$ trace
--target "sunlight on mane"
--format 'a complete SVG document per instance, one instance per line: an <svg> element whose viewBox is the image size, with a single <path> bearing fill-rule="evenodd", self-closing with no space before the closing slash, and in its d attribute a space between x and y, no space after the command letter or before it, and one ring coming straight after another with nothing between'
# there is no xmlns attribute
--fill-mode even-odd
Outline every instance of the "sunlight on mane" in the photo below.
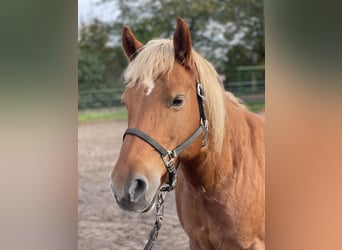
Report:
<svg viewBox="0 0 342 250"><path fill-rule="evenodd" d="M158 39L149 41L138 53L138 56L129 64L124 74L124 80L128 88L138 84L142 84L148 87L153 87L153 82L159 77L172 71L175 62L173 41L169 39ZM239 106L244 107L244 106L232 93L225 94L224 88L219 76L213 66L199 54L193 50L193 55L194 61L198 70L200 80L203 85L207 100L205 104L208 112L209 132L214 143L214 149L216 152L220 152L223 142L225 127L225 114L226 116L224 100L226 96L234 103Z"/></svg>

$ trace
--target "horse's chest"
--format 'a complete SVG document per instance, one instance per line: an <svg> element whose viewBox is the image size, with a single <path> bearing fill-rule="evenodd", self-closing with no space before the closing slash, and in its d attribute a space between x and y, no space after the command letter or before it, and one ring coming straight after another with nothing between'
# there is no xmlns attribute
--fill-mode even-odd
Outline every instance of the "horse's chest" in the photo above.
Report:
<svg viewBox="0 0 342 250"><path fill-rule="evenodd" d="M220 247L222 246L224 239L231 239L235 238L235 233L233 227L234 223L227 212L227 208L214 202L210 203L206 202L201 196L189 196L185 199L181 199L180 204L177 204L179 216L184 229L190 238L190 242L194 242L199 245L198 249L225 249Z"/></svg>

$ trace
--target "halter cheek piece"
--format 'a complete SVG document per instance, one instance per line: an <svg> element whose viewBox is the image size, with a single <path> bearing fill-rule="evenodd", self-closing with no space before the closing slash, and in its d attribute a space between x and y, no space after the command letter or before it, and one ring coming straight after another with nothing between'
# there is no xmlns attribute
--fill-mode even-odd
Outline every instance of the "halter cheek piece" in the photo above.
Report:
<svg viewBox="0 0 342 250"><path fill-rule="evenodd" d="M169 174L169 179L167 183L163 185L160 191L170 191L174 189L176 181L176 169L174 165L175 160L178 155L183 151L199 137L204 130L204 134L202 140L202 148L206 145L207 140L208 128L208 123L204 107L204 103L206 99L205 96L202 84L197 80L196 81L197 99L198 101L200 117L200 125L192 135L182 143L172 150L167 150L162 146L155 140L140 130L136 128L128 128L123 135L123 140L127 134L135 135L149 144L157 151L160 153L161 157L166 168Z"/></svg>

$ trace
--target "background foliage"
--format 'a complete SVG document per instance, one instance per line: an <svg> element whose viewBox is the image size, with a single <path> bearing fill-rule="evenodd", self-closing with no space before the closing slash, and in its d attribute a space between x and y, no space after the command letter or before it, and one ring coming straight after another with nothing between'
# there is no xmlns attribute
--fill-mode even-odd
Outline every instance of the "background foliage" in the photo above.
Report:
<svg viewBox="0 0 342 250"><path fill-rule="evenodd" d="M133 31L141 41L145 43L152 38L156 37L171 38L175 24L176 17L180 16L186 20L190 28L194 47L198 50L209 60L213 62L218 69L223 73L226 68L235 66L264 64L265 53L264 44L264 31L263 2L260 0L230 0L226 1L210 0L185 0L181 1L167 0L149 0L145 1L127 0L118 0L118 6L121 11L118 20L113 26L116 36L120 34L122 25L130 25ZM110 0L102 0L105 2Z"/></svg>
<svg viewBox="0 0 342 250"><path fill-rule="evenodd" d="M99 0L99 4L115 3L116 9L112 11L120 12L115 22L105 23L95 19L90 24L83 24L79 30L79 89L91 89L106 88L121 84L121 76L127 62L122 50L120 40L122 28L125 24L130 27L138 39L144 43L153 38L171 38L173 33L177 17L179 16L185 19L191 29L193 47L206 58L213 63L219 73L226 82L241 81L250 79L250 75L238 75L233 72L237 66L264 65L265 60L263 0L230 0L226 1L212 0L185 0L181 1L167 0ZM264 79L264 72L258 72L257 79Z"/></svg>

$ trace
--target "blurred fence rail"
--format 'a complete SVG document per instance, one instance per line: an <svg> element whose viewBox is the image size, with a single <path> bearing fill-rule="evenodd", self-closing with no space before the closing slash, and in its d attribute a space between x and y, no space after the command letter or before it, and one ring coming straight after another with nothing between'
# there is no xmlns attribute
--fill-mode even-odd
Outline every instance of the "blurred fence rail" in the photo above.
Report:
<svg viewBox="0 0 342 250"><path fill-rule="evenodd" d="M91 109L102 108L118 106L122 105L121 100L121 96L123 92L124 88L123 86L119 86L117 87L102 89L83 90L79 91L78 96L78 107L80 110L83 109Z"/></svg>
<svg viewBox="0 0 342 250"><path fill-rule="evenodd" d="M231 92L236 96L237 96L245 102L264 102L265 100L265 82L264 80L261 80L257 81L253 81L235 82L231 82L224 84L226 90Z"/></svg>
<svg viewBox="0 0 342 250"><path fill-rule="evenodd" d="M224 84L225 89L233 93L241 99L246 102L264 102L265 94L264 66L246 66L242 67L238 67L231 71L231 77ZM120 99L124 89L124 86L121 85L116 87L100 89L83 90L79 90L78 97L78 106L79 110L88 109L108 108L111 107L121 106L122 104Z"/></svg>

